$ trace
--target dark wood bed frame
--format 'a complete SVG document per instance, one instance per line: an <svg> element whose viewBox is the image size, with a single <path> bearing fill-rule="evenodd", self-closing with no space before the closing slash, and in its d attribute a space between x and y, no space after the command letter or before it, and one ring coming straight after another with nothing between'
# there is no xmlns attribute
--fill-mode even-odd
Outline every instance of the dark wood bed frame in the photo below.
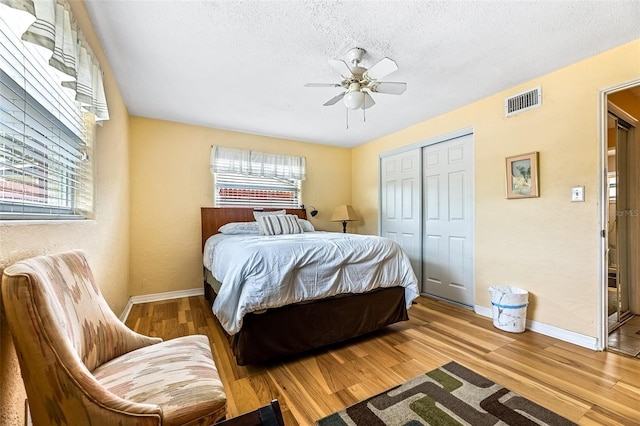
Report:
<svg viewBox="0 0 640 426"><path fill-rule="evenodd" d="M403 286L376 290L362 294L353 294L290 305L268 310L263 313L252 313L245 315L242 328L237 334L228 337L231 348L239 365L261 363L285 356L304 352L368 333L399 321L408 320ZM203 248L207 239L218 232L218 228L226 223L255 221L252 208L218 208L202 207L201 211ZM215 298L215 291L205 280L204 285L206 298L211 307ZM287 209L287 213L297 215L301 218L306 219L306 211L302 209ZM263 209L269 211L280 209Z"/></svg>
<svg viewBox="0 0 640 426"><path fill-rule="evenodd" d="M264 209L242 208L228 207L224 208L202 207L201 212L202 238L202 246L203 250L207 239L218 232L219 227L225 224L233 222L251 222L255 221L254 215L254 211L276 211L281 209L268 208ZM305 209L286 209L287 214L294 214L303 219L307 218Z"/></svg>

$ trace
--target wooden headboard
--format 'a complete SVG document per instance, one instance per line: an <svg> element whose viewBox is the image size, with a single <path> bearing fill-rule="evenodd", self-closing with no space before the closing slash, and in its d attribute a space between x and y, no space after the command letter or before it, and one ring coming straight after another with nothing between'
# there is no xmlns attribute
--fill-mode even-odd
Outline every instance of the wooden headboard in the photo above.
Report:
<svg viewBox="0 0 640 426"><path fill-rule="evenodd" d="M267 211L282 210L277 208L272 208L258 209L239 207L201 207L201 214L202 236L202 249L204 249L205 241L212 235L216 234L222 225L233 222L247 222L256 221L253 214L254 210L261 211ZM286 209L288 214L293 214L302 219L306 219L306 209Z"/></svg>

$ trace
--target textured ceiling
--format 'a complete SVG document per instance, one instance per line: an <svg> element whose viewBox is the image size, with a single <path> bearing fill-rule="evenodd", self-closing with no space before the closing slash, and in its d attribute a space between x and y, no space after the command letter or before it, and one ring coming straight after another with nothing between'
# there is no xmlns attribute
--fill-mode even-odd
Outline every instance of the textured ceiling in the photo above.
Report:
<svg viewBox="0 0 640 426"><path fill-rule="evenodd" d="M404 128L602 52L640 37L640 4L636 1L469 1L286 1L84 0L131 115L339 146L353 147ZM305 82L340 82L340 78L326 61L331 58L345 59L352 46L366 49L363 64L366 68L386 56L395 60L400 69L382 80L407 82L407 90L403 95L371 94L377 104L366 110L366 123L361 111L349 111L346 129L347 110L341 102L327 108L321 104L341 92L340 88L304 88Z"/></svg>

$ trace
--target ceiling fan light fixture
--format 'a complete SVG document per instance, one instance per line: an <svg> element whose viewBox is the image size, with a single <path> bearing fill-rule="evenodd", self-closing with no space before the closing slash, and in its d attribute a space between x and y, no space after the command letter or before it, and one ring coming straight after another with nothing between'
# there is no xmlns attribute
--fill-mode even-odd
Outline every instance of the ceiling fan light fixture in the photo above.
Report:
<svg viewBox="0 0 640 426"><path fill-rule="evenodd" d="M343 101L347 108L354 110L362 108L364 104L365 96L363 92L359 91L351 91L344 95Z"/></svg>
<svg viewBox="0 0 640 426"><path fill-rule="evenodd" d="M344 96L343 101L346 107L353 110L360 109L364 105L365 99L365 94L361 91L361 87L359 83L354 82L350 84L348 91Z"/></svg>

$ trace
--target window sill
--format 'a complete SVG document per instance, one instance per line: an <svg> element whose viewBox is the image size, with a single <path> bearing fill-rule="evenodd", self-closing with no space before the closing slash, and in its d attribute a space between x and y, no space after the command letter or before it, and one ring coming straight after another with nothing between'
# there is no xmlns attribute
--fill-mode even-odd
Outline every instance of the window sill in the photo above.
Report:
<svg viewBox="0 0 640 426"><path fill-rule="evenodd" d="M33 225L35 226L40 225L66 225L74 223L96 223L95 219L53 219L23 220L15 220L0 220L0 227L26 226Z"/></svg>

